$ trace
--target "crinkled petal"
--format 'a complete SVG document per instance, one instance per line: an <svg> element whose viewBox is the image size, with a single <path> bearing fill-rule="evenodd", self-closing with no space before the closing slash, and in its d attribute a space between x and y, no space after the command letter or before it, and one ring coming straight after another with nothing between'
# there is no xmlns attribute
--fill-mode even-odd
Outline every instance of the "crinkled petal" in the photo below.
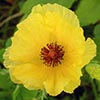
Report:
<svg viewBox="0 0 100 100"><path fill-rule="evenodd" d="M46 79L48 75L47 69L43 66L42 65L38 66L33 65L35 64L28 63L27 64L17 65L15 67L11 67L10 70L10 75L12 79L15 83L24 84L24 86L28 88L29 89L39 89L43 88L43 83Z"/></svg>
<svg viewBox="0 0 100 100"><path fill-rule="evenodd" d="M49 73L48 77L44 84L45 88L47 92L48 93L53 96L55 96L61 93L63 90L66 83L65 77L64 79L61 69L60 71L60 68L52 68L50 72Z"/></svg>
<svg viewBox="0 0 100 100"><path fill-rule="evenodd" d="M51 4L47 3L49 4L43 5L43 7L40 6L42 5L38 5L34 7L33 8L32 12L33 14L37 13L41 13L43 15L48 12L57 13L61 16L63 17L63 18L66 22L71 24L71 25L76 27L79 26L79 21L77 17L74 13L75 12L73 12L70 10L62 6L55 3L56 4Z"/></svg>
<svg viewBox="0 0 100 100"><path fill-rule="evenodd" d="M8 57L9 55L9 60L13 61L26 62L30 62L35 59L36 55L38 55L39 56L41 49L44 46L48 43L49 43L49 39L50 33L46 27L40 20L40 19L42 20L41 16L36 15L35 18L31 16L24 21L19 24L18 27L18 31L16 32L15 33L14 37L12 39L12 44L10 48L9 49L9 53L6 53L5 54L4 60L5 59L6 55L7 54Z"/></svg>
<svg viewBox="0 0 100 100"><path fill-rule="evenodd" d="M78 80L74 79L75 80L69 80L64 89L65 92L69 93L73 93L75 89L79 86L81 82L80 77Z"/></svg>
<svg viewBox="0 0 100 100"><path fill-rule="evenodd" d="M85 43L85 52L83 56L83 61L82 66L83 66L89 63L90 61L90 60L94 59L92 58L96 56L96 45L92 39L88 38Z"/></svg>
<svg viewBox="0 0 100 100"><path fill-rule="evenodd" d="M80 80L81 82L80 78L82 75L81 71L81 67L76 65L70 65L64 64L67 66L64 66L60 69L62 69L63 77L65 77L66 81L64 88L64 90L65 92L72 93L75 89L76 88L80 85ZM66 61L66 63L67 63L67 62Z"/></svg>
<svg viewBox="0 0 100 100"><path fill-rule="evenodd" d="M58 40L57 40L59 44L62 44L60 45L64 46L64 50L65 52L64 57L64 61L65 61L69 64L76 64L76 65L81 63L82 61L82 57L84 53L85 45L84 47L85 41L85 39L83 35L83 30L81 28L77 28L71 29L70 28L66 29L64 25L60 26L63 28L58 28L57 31L58 34L56 35ZM61 36L60 34L61 32Z"/></svg>

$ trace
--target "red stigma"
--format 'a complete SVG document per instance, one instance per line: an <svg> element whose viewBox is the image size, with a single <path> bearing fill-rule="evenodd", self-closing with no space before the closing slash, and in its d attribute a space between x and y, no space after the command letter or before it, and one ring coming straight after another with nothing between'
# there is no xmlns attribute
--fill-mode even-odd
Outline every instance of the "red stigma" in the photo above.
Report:
<svg viewBox="0 0 100 100"><path fill-rule="evenodd" d="M41 57L44 62L45 65L54 67L58 65L59 64L61 64L61 60L63 60L64 53L63 48L62 46L57 44L58 43L51 43L46 45L48 46L47 47L43 47L41 50Z"/></svg>

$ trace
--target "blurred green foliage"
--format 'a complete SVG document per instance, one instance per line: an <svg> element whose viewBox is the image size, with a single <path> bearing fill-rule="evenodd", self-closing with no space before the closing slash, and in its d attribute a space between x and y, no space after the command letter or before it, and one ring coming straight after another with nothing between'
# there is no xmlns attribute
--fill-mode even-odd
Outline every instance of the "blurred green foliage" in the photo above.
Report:
<svg viewBox="0 0 100 100"><path fill-rule="evenodd" d="M100 12L99 14L100 10L100 0L81 0L79 5L76 11L77 16L78 15L81 25L84 26L91 24L95 24L96 22L100 20Z"/></svg>
<svg viewBox="0 0 100 100"><path fill-rule="evenodd" d="M96 61L100 62L100 23L96 25L94 29L94 40L97 46L97 56L95 58Z"/></svg>
<svg viewBox="0 0 100 100"><path fill-rule="evenodd" d="M93 78L95 78L99 80L100 82L100 65L95 63L91 63L87 65L86 70L91 76Z"/></svg>
<svg viewBox="0 0 100 100"><path fill-rule="evenodd" d="M100 20L100 0L0 0L0 100L31 100L36 97L40 100L100 100L100 64ZM87 37L91 37L95 42L97 45L97 56L93 59L91 63L86 66L82 69L83 75L81 78L81 85L76 89L75 90L73 94L68 94L63 92L59 95L55 97L49 96L45 91L28 90L22 85L17 85L12 82L10 78L9 72L8 70L4 68L3 61L3 57L2 57L5 50L5 49L11 45L11 37L15 31L16 29L16 24L21 20L25 18L31 12L31 8L37 4L45 4L47 3L57 3L62 5L68 8L74 10L77 15L80 21L80 23L84 30L85 35L86 39ZM21 13L19 12L23 13L23 16L17 16L17 17L7 21L3 24L2 23L4 20L12 16L17 13Z"/></svg>
<svg viewBox="0 0 100 100"><path fill-rule="evenodd" d="M7 70L5 69L0 69L0 100L11 100L12 97L11 96L14 90L15 86L11 81Z"/></svg>
<svg viewBox="0 0 100 100"><path fill-rule="evenodd" d="M17 85L13 93L13 98L12 96L13 100L31 100L37 96L38 95L38 91L34 90L28 90L21 85Z"/></svg>

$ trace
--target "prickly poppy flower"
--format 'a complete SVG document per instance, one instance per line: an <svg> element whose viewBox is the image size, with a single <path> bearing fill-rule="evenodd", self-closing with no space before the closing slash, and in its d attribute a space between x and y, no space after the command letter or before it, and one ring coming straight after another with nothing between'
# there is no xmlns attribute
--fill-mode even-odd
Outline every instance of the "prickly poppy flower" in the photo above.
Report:
<svg viewBox="0 0 100 100"><path fill-rule="evenodd" d="M63 91L70 93L72 93L74 89L78 87L80 84L81 68L85 65L89 63L92 58L96 55L96 46L94 42L89 37L85 42L85 38L83 34L83 31L79 24L79 21L76 15L70 10L60 5L56 4L47 4L42 6L40 5L33 7L32 11L26 19L20 23L19 23L17 27L18 29L12 38L12 45L8 48L4 54L4 63L5 65L9 70L11 78L15 83L19 84L23 84L26 88L31 89L44 89L48 92L47 93L53 96L55 96L59 94Z"/></svg>

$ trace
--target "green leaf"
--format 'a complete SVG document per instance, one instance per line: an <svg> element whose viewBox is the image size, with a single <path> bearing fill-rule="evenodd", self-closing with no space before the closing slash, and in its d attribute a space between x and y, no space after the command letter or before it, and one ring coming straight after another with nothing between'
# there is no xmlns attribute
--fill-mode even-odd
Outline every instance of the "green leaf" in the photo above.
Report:
<svg viewBox="0 0 100 100"><path fill-rule="evenodd" d="M100 81L95 81L97 86L97 91L100 91Z"/></svg>
<svg viewBox="0 0 100 100"><path fill-rule="evenodd" d="M89 64L86 66L86 70L92 78L94 78L100 81L100 65L95 63L91 64L93 63Z"/></svg>
<svg viewBox="0 0 100 100"><path fill-rule="evenodd" d="M99 19L100 21L100 0L81 0L79 5L76 11L77 16L78 15L81 25L82 26L83 26L96 23Z"/></svg>
<svg viewBox="0 0 100 100"><path fill-rule="evenodd" d="M8 48L11 44L11 38L7 39L6 44L5 42L5 47Z"/></svg>
<svg viewBox="0 0 100 100"><path fill-rule="evenodd" d="M94 31L94 36L95 34L94 40L97 46L97 56L93 59L100 62L100 24L98 24L97 26L96 24Z"/></svg>
<svg viewBox="0 0 100 100"><path fill-rule="evenodd" d="M38 91L34 90L29 90L25 88L21 85L17 85L15 91L13 93L13 100L30 100L36 97L38 93Z"/></svg>
<svg viewBox="0 0 100 100"><path fill-rule="evenodd" d="M3 54L5 50L3 47L1 50L0 48L0 61L2 64L3 60Z"/></svg>
<svg viewBox="0 0 100 100"><path fill-rule="evenodd" d="M56 98L48 96L47 100L58 100Z"/></svg>
<svg viewBox="0 0 100 100"><path fill-rule="evenodd" d="M51 3L57 3L64 6L68 8L70 8L74 2L75 1L77 0L27 0L22 8L21 12L25 14L23 18L23 20L26 16L27 18L27 16L31 11L32 7L38 4L42 4Z"/></svg>
<svg viewBox="0 0 100 100"><path fill-rule="evenodd" d="M12 92L15 87L15 86L11 81L7 70L5 69L0 69L0 98L3 97L10 96Z"/></svg>
<svg viewBox="0 0 100 100"><path fill-rule="evenodd" d="M13 85L13 84L10 79L8 71L5 69L0 69L0 88L3 88L1 89L6 90L12 87Z"/></svg>

